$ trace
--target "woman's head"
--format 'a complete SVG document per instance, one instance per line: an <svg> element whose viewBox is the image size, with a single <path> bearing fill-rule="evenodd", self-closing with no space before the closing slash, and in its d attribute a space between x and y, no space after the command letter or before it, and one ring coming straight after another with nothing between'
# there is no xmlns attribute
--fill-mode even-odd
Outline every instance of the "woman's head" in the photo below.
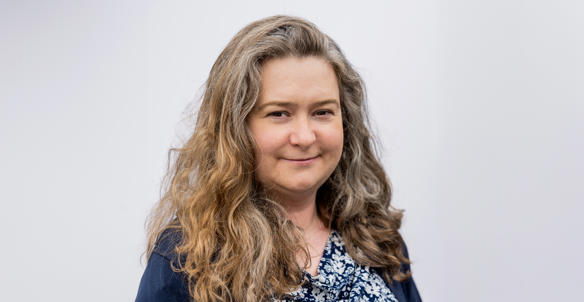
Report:
<svg viewBox="0 0 584 302"><path fill-rule="evenodd" d="M285 16L274 16L254 22L242 29L229 43L217 59L210 73L198 118L196 132L207 133L206 137L213 146L212 155L216 155L214 169L227 172L232 170L232 175L245 174L255 170L258 166L257 149L257 142L249 128L249 119L261 98L262 86L262 72L267 62L290 58L305 59L309 58L318 59L327 64L334 75L338 88L339 115L342 119L344 139L343 153L340 166L335 173L342 173L341 169L357 164L363 163L359 158L365 155L363 143L369 141L370 136L366 126L366 116L364 106L364 90L360 77L351 66L335 42L310 22L297 18ZM337 179L344 178L339 175Z"/></svg>
<svg viewBox="0 0 584 302"><path fill-rule="evenodd" d="M290 56L271 59L263 64L261 79L262 85L260 95L253 110L247 118L247 124L255 142L255 178L271 196L281 202L296 202L313 203L318 190L336 168L343 150L343 126L338 84L335 74L330 64L322 58L313 56L303 57Z"/></svg>
<svg viewBox="0 0 584 302"><path fill-rule="evenodd" d="M308 21L288 16L274 16L251 23L236 34L219 56L209 75L193 135L181 148L171 149L172 160L163 196L149 219L149 255L161 233L170 228L181 230L182 240L175 251L185 259L178 268L190 277L190 292L197 301L218 300L256 301L268 295L285 293L302 284L302 270L296 262L296 253L305 247L302 234L285 216L281 205L271 199L270 191L276 188L277 193L318 188L316 199L321 217L342 235L348 252L357 263L385 269L388 277L404 278L400 271L400 260L407 261L401 254L401 238L398 232L402 214L389 208L391 190L384 171L373 151L371 134L368 129L362 81L333 40ZM285 109L264 110L263 104L284 99ZM277 123L294 114L295 118L290 130ZM286 90L286 85L274 85L274 79L282 79L298 89ZM289 168L300 181L290 182L291 178L283 174ZM277 164L277 160L289 160L282 166ZM275 124L261 124L262 118Z"/></svg>

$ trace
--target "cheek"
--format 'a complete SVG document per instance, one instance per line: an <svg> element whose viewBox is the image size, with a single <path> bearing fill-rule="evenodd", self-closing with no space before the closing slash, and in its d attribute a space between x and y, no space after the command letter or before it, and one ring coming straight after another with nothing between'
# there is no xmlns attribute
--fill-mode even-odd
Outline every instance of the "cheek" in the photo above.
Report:
<svg viewBox="0 0 584 302"><path fill-rule="evenodd" d="M344 139L342 124L337 126L330 129L324 134L323 139L324 144L329 150L340 158L342 152Z"/></svg>
<svg viewBox="0 0 584 302"><path fill-rule="evenodd" d="M261 130L263 131L257 131L254 135L254 139L256 144L256 148L255 153L258 160L258 165L273 157L281 144L281 134L278 134L277 131Z"/></svg>

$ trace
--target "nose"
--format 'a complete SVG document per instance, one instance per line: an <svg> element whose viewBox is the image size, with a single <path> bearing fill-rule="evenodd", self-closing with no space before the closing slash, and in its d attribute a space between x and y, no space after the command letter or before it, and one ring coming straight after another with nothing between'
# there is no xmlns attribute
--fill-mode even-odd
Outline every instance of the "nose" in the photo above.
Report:
<svg viewBox="0 0 584 302"><path fill-rule="evenodd" d="M316 139L316 135L314 130L310 124L310 121L306 118L299 118L290 126L292 127L290 135L290 143L295 146L302 147L300 148L308 147L314 143Z"/></svg>

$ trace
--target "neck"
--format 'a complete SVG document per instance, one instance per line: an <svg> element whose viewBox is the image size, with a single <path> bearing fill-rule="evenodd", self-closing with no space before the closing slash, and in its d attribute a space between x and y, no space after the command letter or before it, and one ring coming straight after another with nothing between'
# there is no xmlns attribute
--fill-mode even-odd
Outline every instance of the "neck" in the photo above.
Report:
<svg viewBox="0 0 584 302"><path fill-rule="evenodd" d="M312 194L300 197L292 198L278 198L281 203L284 207L290 220L298 227L304 231L307 232L320 229L324 227L324 224L318 216L316 205L316 192L312 193Z"/></svg>

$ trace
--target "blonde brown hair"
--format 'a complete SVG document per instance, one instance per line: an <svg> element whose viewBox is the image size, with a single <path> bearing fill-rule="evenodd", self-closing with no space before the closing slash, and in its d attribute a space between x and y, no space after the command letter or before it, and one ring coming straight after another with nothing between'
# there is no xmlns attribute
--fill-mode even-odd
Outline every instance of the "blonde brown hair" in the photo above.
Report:
<svg viewBox="0 0 584 302"><path fill-rule="evenodd" d="M400 271L401 263L409 263L402 253L402 239L398 232L401 223L402 213L390 207L391 189L384 171L374 152L374 143L368 127L364 87L361 79L333 40L323 33L313 24L303 19L286 16L274 16L251 23L236 34L219 56L209 74L193 134L181 148L171 149L169 153L169 168L162 197L149 218L147 257L151 255L160 236L169 229L179 231L181 239L174 250L181 260L173 264L174 268L187 276L191 296L197 301L256 301L282 295L299 287L302 283L302 268L297 264L295 255L301 250L307 254L301 231L287 219L282 206L269 198L254 178L254 140L246 125L246 118L253 108L259 96L262 64L272 58L291 56L318 56L328 61L335 71L339 85L344 135L343 153L340 162L333 173L316 194L319 213L326 223L341 234L348 252L359 264L381 269L387 281L407 279L410 275Z"/></svg>

